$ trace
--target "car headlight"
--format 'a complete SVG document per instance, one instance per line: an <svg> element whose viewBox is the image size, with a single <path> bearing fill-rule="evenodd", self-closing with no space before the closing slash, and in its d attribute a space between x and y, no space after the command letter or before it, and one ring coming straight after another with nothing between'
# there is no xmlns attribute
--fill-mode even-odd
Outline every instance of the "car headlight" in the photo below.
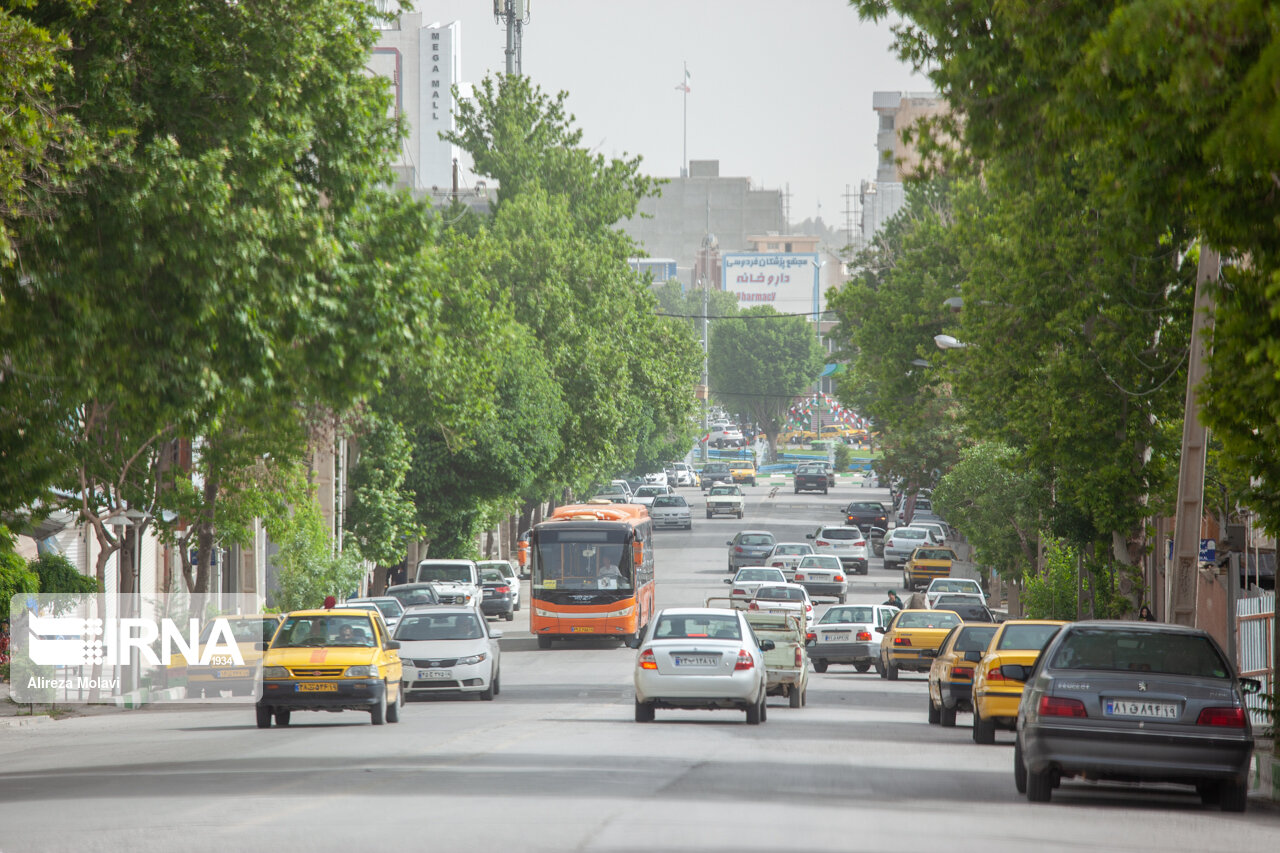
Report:
<svg viewBox="0 0 1280 853"><path fill-rule="evenodd" d="M279 666L262 667L262 678L267 679L282 679L290 677L288 671L285 667Z"/></svg>
<svg viewBox="0 0 1280 853"><path fill-rule="evenodd" d="M372 665L363 665L348 667L344 673L344 677L351 678L375 678L380 675L378 665L374 664Z"/></svg>
<svg viewBox="0 0 1280 853"><path fill-rule="evenodd" d="M470 665L479 663L487 658L487 653L482 653L460 658L457 661L457 665Z"/></svg>

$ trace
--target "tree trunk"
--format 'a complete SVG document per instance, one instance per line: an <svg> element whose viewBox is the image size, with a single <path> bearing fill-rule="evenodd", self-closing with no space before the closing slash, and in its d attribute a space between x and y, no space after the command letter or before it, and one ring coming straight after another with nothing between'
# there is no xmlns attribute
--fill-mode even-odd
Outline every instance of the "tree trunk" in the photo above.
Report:
<svg viewBox="0 0 1280 853"><path fill-rule="evenodd" d="M197 521L197 557L195 587L193 593L210 593L211 563L215 532L215 514L216 500L219 490L219 481L211 478L205 481L203 490L204 506Z"/></svg>

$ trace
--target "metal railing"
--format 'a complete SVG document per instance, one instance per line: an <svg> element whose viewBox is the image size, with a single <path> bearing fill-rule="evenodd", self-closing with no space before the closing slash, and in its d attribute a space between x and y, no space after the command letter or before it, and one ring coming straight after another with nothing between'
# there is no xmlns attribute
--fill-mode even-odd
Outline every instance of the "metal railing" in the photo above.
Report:
<svg viewBox="0 0 1280 853"><path fill-rule="evenodd" d="M1263 693L1245 696L1255 726L1267 723L1265 714L1266 700L1262 694L1273 695L1275 683L1275 662L1272 658L1275 624L1275 592L1267 592L1260 596L1237 599L1236 644L1238 658L1237 663L1240 676L1258 678L1263 684Z"/></svg>

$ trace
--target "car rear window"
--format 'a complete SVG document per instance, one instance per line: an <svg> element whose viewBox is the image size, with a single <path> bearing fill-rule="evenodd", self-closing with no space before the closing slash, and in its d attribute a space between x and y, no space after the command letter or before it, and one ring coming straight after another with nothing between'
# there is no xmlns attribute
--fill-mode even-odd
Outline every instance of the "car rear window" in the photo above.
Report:
<svg viewBox="0 0 1280 853"><path fill-rule="evenodd" d="M873 512L881 513L885 512L883 505L876 503L854 503L850 505L850 510L872 511Z"/></svg>
<svg viewBox="0 0 1280 853"><path fill-rule="evenodd" d="M1075 628L1064 638L1050 665L1055 668L1152 673L1226 679L1230 677L1230 668L1208 638L1200 635L1180 634L1129 629L1107 629Z"/></svg>
<svg viewBox="0 0 1280 853"><path fill-rule="evenodd" d="M799 563L799 568L817 568L842 569L839 557L828 555L805 555Z"/></svg>
<svg viewBox="0 0 1280 853"><path fill-rule="evenodd" d="M854 540L861 539L862 535L860 531L857 527L834 527L830 528L824 528L821 532L821 538L845 540Z"/></svg>
<svg viewBox="0 0 1280 853"><path fill-rule="evenodd" d="M970 593L977 594L981 592L980 586L975 581L953 580L935 580L930 585L929 592L934 593Z"/></svg>
<svg viewBox="0 0 1280 853"><path fill-rule="evenodd" d="M803 591L799 589L793 589L785 587L763 587L758 590L756 597L758 599L762 599L784 601L802 601L806 598Z"/></svg>
<svg viewBox="0 0 1280 853"><path fill-rule="evenodd" d="M828 610L821 620L822 623L872 623L874 619L874 609L870 607L836 607Z"/></svg>
<svg viewBox="0 0 1280 853"><path fill-rule="evenodd" d="M741 633L737 616L692 614L690 615L664 615L659 618L653 635L655 639L672 639L699 638L741 640Z"/></svg>
<svg viewBox="0 0 1280 853"><path fill-rule="evenodd" d="M958 615L950 611L931 611L929 612L908 612L901 614L896 624L896 628L951 628L962 621Z"/></svg>
<svg viewBox="0 0 1280 853"><path fill-rule="evenodd" d="M916 558L930 560L950 560L954 559L954 553L947 549L933 549L921 548L916 551Z"/></svg>
<svg viewBox="0 0 1280 853"><path fill-rule="evenodd" d="M994 622L994 616L985 606L975 603L956 603L952 604L938 604L940 610L954 612L966 622Z"/></svg>
<svg viewBox="0 0 1280 853"><path fill-rule="evenodd" d="M997 650L1040 650L1054 636L1061 626L1057 625L1006 625L997 646Z"/></svg>
<svg viewBox="0 0 1280 853"><path fill-rule="evenodd" d="M781 572L775 569L745 569L739 571L735 579L736 581L767 582L777 582L783 579Z"/></svg>
<svg viewBox="0 0 1280 853"><path fill-rule="evenodd" d="M954 646L955 651L961 652L976 651L985 651L997 629L996 625L989 626L979 626L962 628Z"/></svg>
<svg viewBox="0 0 1280 853"><path fill-rule="evenodd" d="M893 539L924 539L928 535L926 531L917 529L903 529L895 530L892 534Z"/></svg>
<svg viewBox="0 0 1280 853"><path fill-rule="evenodd" d="M812 547L806 544L781 544L775 547L774 555L806 555L812 553Z"/></svg>
<svg viewBox="0 0 1280 853"><path fill-rule="evenodd" d="M768 534L748 534L741 537L738 544L745 545L757 546L766 545L773 545L775 541L772 535Z"/></svg>

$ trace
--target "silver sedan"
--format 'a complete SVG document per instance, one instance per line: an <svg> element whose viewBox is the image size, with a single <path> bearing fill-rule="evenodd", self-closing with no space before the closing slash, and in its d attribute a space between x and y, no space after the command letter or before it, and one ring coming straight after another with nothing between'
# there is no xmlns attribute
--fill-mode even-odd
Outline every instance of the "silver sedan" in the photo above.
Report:
<svg viewBox="0 0 1280 853"><path fill-rule="evenodd" d="M773 641L765 640L757 644L754 634L740 611L710 608L679 608L661 610L639 641L634 676L636 722L653 722L656 708L703 709L733 709L745 711L747 724L760 724L767 716L765 701L767 680L764 652L773 648Z"/></svg>
<svg viewBox="0 0 1280 853"><path fill-rule="evenodd" d="M669 494L656 496L649 510L654 526L658 528L669 527L691 530L692 524L692 515L690 507L684 497L679 495Z"/></svg>

